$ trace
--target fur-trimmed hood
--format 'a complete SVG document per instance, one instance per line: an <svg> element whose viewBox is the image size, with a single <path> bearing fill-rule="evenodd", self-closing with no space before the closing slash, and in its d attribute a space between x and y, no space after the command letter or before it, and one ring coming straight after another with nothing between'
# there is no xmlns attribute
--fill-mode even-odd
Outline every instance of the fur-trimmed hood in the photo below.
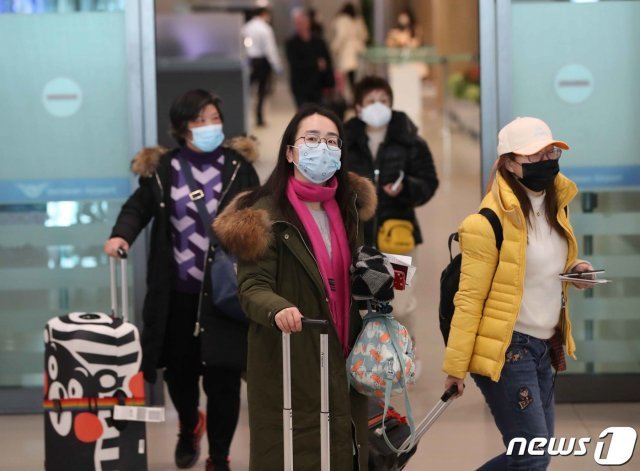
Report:
<svg viewBox="0 0 640 471"><path fill-rule="evenodd" d="M131 169L134 174L144 177L150 177L156 172L161 156L169 152L169 149L160 146L154 147L146 147L139 151L131 162ZM225 141L223 146L231 149L239 153L246 160L250 163L254 163L259 157L259 151L256 138L252 136L247 137L243 136L238 136Z"/></svg>
<svg viewBox="0 0 640 471"><path fill-rule="evenodd" d="M226 209L216 217L212 227L222 245L233 254L245 261L255 261L261 258L266 252L273 239L273 212L266 202L263 206L259 203L253 207L238 209L238 200L245 194L240 194L230 202ZM375 214L377 203L377 197L374 185L370 180L349 171L348 176L353 193L356 197L356 205L360 220L365 221L370 220Z"/></svg>

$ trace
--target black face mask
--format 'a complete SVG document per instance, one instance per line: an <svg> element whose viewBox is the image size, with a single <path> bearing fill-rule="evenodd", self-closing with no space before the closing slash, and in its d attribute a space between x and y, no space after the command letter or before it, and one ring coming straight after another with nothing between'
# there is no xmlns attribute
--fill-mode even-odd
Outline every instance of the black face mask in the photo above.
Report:
<svg viewBox="0 0 640 471"><path fill-rule="evenodd" d="M558 160L546 160L541 162L521 164L523 175L520 181L523 185L533 191L538 192L542 191L549 187L553 182L556 176L559 172L559 164Z"/></svg>

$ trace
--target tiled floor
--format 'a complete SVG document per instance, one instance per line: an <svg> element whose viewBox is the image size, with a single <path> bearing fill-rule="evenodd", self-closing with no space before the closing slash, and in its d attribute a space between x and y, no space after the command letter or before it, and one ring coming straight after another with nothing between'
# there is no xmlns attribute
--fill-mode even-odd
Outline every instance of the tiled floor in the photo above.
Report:
<svg viewBox="0 0 640 471"><path fill-rule="evenodd" d="M418 211L425 240L419 251L419 265L418 316L415 333L422 365L422 373L417 384L411 391L412 406L418 420L431 409L441 395L444 375L440 370L443 350L437 323L438 281L442 268L447 264L446 239L466 214L476 211L480 197L479 178L479 142L454 131L452 141L451 176L442 175L444 164L439 112L431 109L426 115L423 129L441 174L441 185L434 199ZM463 398L454 402L418 445L418 451L407 467L407 471L436 470L472 470L502 450L501 442L490 415L477 388L470 384ZM554 459L550 469L556 471L585 471L607 469L594 463L593 454L599 433L608 426L630 426L640 431L640 403L627 404L562 404L557 407L556 437L590 437L589 452L584 457L559 457ZM29 471L42 469L44 451L42 418L38 416L2 416L0 422L0 470ZM279 83L274 96L269 101L266 116L268 127L253 130L261 142L262 159L256 164L262 180L268 175L273 165L282 133L292 113L292 103L284 83ZM175 412L168 406L166 423L147 426L150 471L174 470L172 455L176 437L177 425ZM231 452L233 470L248 470L248 427L245 400ZM609 469L640 470L640 451L636 451L634 458L626 465ZM204 456L195 469L204 469Z"/></svg>

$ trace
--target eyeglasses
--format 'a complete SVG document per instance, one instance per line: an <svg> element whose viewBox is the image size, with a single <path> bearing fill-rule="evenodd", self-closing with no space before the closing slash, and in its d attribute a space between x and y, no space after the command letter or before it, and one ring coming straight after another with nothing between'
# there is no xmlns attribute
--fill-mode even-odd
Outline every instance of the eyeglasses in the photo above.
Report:
<svg viewBox="0 0 640 471"><path fill-rule="evenodd" d="M301 139L304 139L305 144L310 148L318 147L323 140L326 144L329 150L340 150L342 146L342 141L339 137L335 136L331 136L326 138L321 138L320 136L312 134L306 135L298 138L293 142L295 142Z"/></svg>
<svg viewBox="0 0 640 471"><path fill-rule="evenodd" d="M562 153L562 149L554 146L553 148L543 150L535 154L529 155L524 155L514 154L514 158L520 158L524 159L527 163L535 163L539 162L543 160L557 160L561 157Z"/></svg>

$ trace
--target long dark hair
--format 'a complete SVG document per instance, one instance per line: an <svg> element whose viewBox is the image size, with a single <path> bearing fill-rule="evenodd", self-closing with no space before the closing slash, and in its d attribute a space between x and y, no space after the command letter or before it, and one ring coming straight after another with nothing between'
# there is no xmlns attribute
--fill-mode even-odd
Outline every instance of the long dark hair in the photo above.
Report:
<svg viewBox="0 0 640 471"><path fill-rule="evenodd" d="M531 227L531 214L533 210L530 199L522 185L517 181L517 177L506 168L506 161L514 159L514 154L508 153L501 156L498 160L496 166L496 170L508 184L518 200L528 226ZM547 221L552 228L564 237L564 231L557 219L557 198L555 186L552 182L545 190L544 207L545 205L545 216Z"/></svg>
<svg viewBox="0 0 640 471"><path fill-rule="evenodd" d="M281 142L275 168L265 183L260 187L250 192L239 200L238 207L242 208L251 206L264 197L270 196L286 221L293 224L306 236L303 226L296 213L289 201L286 192L289 179L294 171L294 165L287 160L287 149L295 144L295 139L300 123L306 118L315 114L323 116L331 120L336 126L340 139L344 137L342 122L332 111L315 104L304 104L292 118L284 132ZM356 246L357 228L357 219L356 210L353 203L350 199L353 193L348 176L346 150L343 145L341 156L341 168L335 173L338 183L335 198L340 208L350 245L353 250Z"/></svg>
<svg viewBox="0 0 640 471"><path fill-rule="evenodd" d="M341 14L347 15L351 17L352 18L356 18L357 14L354 4L351 2L346 2L340 11Z"/></svg>
<svg viewBox="0 0 640 471"><path fill-rule="evenodd" d="M413 39L416 35L416 29L417 24L416 21L416 17L412 9L407 6L399 11L397 17L398 17L403 14L407 15L409 19L409 23L408 28L411 36Z"/></svg>

